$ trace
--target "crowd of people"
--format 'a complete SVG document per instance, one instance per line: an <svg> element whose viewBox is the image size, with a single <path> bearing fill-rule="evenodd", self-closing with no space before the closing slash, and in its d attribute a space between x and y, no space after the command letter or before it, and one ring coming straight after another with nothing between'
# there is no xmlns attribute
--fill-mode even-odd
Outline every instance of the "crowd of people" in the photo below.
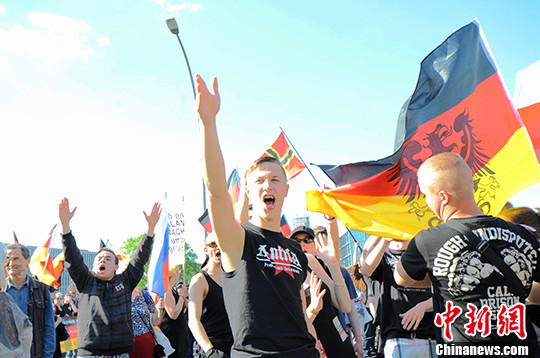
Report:
<svg viewBox="0 0 540 358"><path fill-rule="evenodd" d="M61 357L60 342L65 339L66 327L76 322L78 338L77 349L67 352L68 357L224 357L336 358L359 357L447 357L467 355L540 357L537 332L540 314L540 270L538 263L540 216L527 208L507 208L500 214L501 218L484 215L474 201L474 184L469 166L457 153L442 153L427 159L418 170L419 185L429 207L445 223L418 233L411 241L372 236L362 247L356 246L353 265L348 269L341 266L337 218L325 216L329 225L315 227L297 226L288 239L281 231L281 212L288 190L287 176L279 161L271 157L258 158L246 172L241 209L235 214L225 178L225 166L218 138L216 119L220 106L217 79L212 79L212 90L197 76L197 107L203 138L204 179L208 190L209 210L213 231L205 240L206 261L188 285L181 282L178 266L169 271L169 287L162 298L137 287L151 254L155 227L161 216L161 204L155 203L150 213L142 212L149 227L125 269L119 270L119 259L111 249L103 248L97 252L92 270L85 265L69 224L76 211L65 197L59 204L59 215L66 266L73 283L66 295L50 292L50 288L27 274L30 255L27 248L21 244L0 245L0 253L6 272L2 270L0 357Z"/></svg>

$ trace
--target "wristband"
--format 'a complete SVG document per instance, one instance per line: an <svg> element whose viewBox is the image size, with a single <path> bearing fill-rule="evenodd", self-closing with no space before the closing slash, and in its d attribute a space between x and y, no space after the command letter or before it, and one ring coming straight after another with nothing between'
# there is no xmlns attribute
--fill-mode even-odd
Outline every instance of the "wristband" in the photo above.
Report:
<svg viewBox="0 0 540 358"><path fill-rule="evenodd" d="M186 301L188 300L184 297L186 296L180 295L178 295L184 299L184 301Z"/></svg>
<svg viewBox="0 0 540 358"><path fill-rule="evenodd" d="M324 218L329 221L335 220L336 218L337 217L330 216L326 214L324 214Z"/></svg>
<svg viewBox="0 0 540 358"><path fill-rule="evenodd" d="M316 315L320 312L318 311L317 311L313 308L310 310L311 314Z"/></svg>
<svg viewBox="0 0 540 358"><path fill-rule="evenodd" d="M334 286L340 288L338 287L343 287L346 285L344 284L340 284L334 283Z"/></svg>

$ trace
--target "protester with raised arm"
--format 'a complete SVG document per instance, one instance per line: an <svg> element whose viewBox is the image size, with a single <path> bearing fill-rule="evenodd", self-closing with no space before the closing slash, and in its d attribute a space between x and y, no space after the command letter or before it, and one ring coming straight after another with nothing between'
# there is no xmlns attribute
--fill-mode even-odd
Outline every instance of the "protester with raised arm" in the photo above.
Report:
<svg viewBox="0 0 540 358"><path fill-rule="evenodd" d="M128 358L128 353L134 350L134 339L131 316L131 295L142 277L145 265L151 254L155 227L160 218L161 208L159 203L155 203L150 214L143 213L148 224L147 233L141 240L126 269L121 273L117 275L118 263L118 258L113 251L107 248L100 249L95 258L92 271L85 265L70 228L70 222L75 213L76 209L70 210L68 198L63 198L59 206L59 216L63 231L62 239L68 271L80 293L79 300L78 325L78 341L77 345L79 357L113 357Z"/></svg>
<svg viewBox="0 0 540 358"><path fill-rule="evenodd" d="M431 295L431 290L424 288L418 288L402 287L395 282L393 277L396 264L408 245L408 241L391 239L379 237L370 237L368 247L364 249L363 255L360 261L360 272L381 284L380 308L380 320L381 330L379 346L384 355L390 357L402 355L407 357L428 358L435 356L435 329Z"/></svg>
<svg viewBox="0 0 540 358"><path fill-rule="evenodd" d="M224 161L219 144L216 125L216 116L220 107L217 79L212 80L213 94L209 91L201 77L197 76L197 97L196 106L202 126L203 143L204 175L209 197L209 211L213 229L221 252L224 298L234 337L232 357L272 357L311 358L319 355L315 347L315 332L305 313L305 298L302 287L307 271L307 259L297 243L284 237L280 229L281 209L288 190L286 175L279 162L270 156L257 159L246 173L246 191L253 208L251 221L242 226L235 220L232 202L227 190Z"/></svg>
<svg viewBox="0 0 540 358"><path fill-rule="evenodd" d="M309 255L309 267L311 270L311 276L316 275L322 282L318 284L327 293L322 297L323 303L321 309L310 312L315 315L313 323L320 341L328 358L338 358L355 357L356 355L352 342L346 332L346 327L340 323L336 310L343 310L347 312L351 310L352 303L347 290L344 279L341 273L339 263L335 256L333 244L327 240L325 244L319 243L316 248L314 231L310 228L305 226L298 226L291 233L290 238L300 244L304 252ZM313 284L310 277L310 285ZM361 348L361 337L359 342Z"/></svg>

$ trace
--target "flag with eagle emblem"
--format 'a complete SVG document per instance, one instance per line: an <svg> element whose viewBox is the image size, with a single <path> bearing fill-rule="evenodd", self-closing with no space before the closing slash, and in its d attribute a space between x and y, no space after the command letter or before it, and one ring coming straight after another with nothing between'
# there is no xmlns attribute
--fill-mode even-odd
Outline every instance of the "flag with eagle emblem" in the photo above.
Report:
<svg viewBox="0 0 540 358"><path fill-rule="evenodd" d="M398 121L394 154L381 160L333 166L318 165L337 185L336 189L307 192L307 210L324 213L339 218L346 226L370 234L399 239L410 239L420 230L437 225L440 221L427 206L418 186L416 173L423 161L435 154L452 151L461 155L470 167L473 174L475 197L478 205L485 214L497 215L506 202L519 191L540 181L540 169L528 134L510 100L502 79L477 19L457 31L422 61L419 78L414 92L401 109Z"/></svg>

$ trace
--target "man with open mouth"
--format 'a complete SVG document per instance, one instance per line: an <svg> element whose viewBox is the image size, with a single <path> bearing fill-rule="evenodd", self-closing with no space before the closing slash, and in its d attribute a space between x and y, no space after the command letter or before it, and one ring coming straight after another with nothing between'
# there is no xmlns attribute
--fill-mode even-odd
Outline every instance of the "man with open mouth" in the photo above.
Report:
<svg viewBox="0 0 540 358"><path fill-rule="evenodd" d="M62 239L68 271L80 294L79 299L78 328L78 341L77 345L79 357L104 357L129 358L128 353L134 350L134 340L131 317L131 295L133 290L139 282L144 272L144 266L151 255L155 225L159 220L161 212L160 203L155 203L149 216L143 212L148 224L146 236L141 240L127 268L121 273L117 274L119 259L111 249L103 248L98 251L94 261L93 272L88 269L78 248L70 228L70 222L77 208L70 210L68 198L63 198L59 206L59 215L63 230Z"/></svg>
<svg viewBox="0 0 540 358"><path fill-rule="evenodd" d="M225 305L229 317L234 339L231 357L250 357L311 358L320 356L315 347L315 330L306 315L305 296L301 286L307 274L307 258L299 244L286 238L281 231L281 210L289 188L286 175L279 161L271 157L263 157L256 160L246 172L246 192L253 209L250 221L243 225L235 220L232 202L227 190L224 161L219 144L216 126L216 116L219 110L220 102L216 78L212 79L213 94L209 91L201 77L197 76L197 97L196 106L202 127L205 168L204 176L209 195L209 211L213 229L221 252L221 263L223 270L223 286Z"/></svg>
<svg viewBox="0 0 540 358"><path fill-rule="evenodd" d="M229 357L233 341L229 320L224 304L222 284L221 261L221 251L218 245L214 234L211 234L206 237L204 251L208 257L200 272L193 276L190 285L188 310L189 314L189 326L195 338L199 344L203 352L200 357Z"/></svg>

